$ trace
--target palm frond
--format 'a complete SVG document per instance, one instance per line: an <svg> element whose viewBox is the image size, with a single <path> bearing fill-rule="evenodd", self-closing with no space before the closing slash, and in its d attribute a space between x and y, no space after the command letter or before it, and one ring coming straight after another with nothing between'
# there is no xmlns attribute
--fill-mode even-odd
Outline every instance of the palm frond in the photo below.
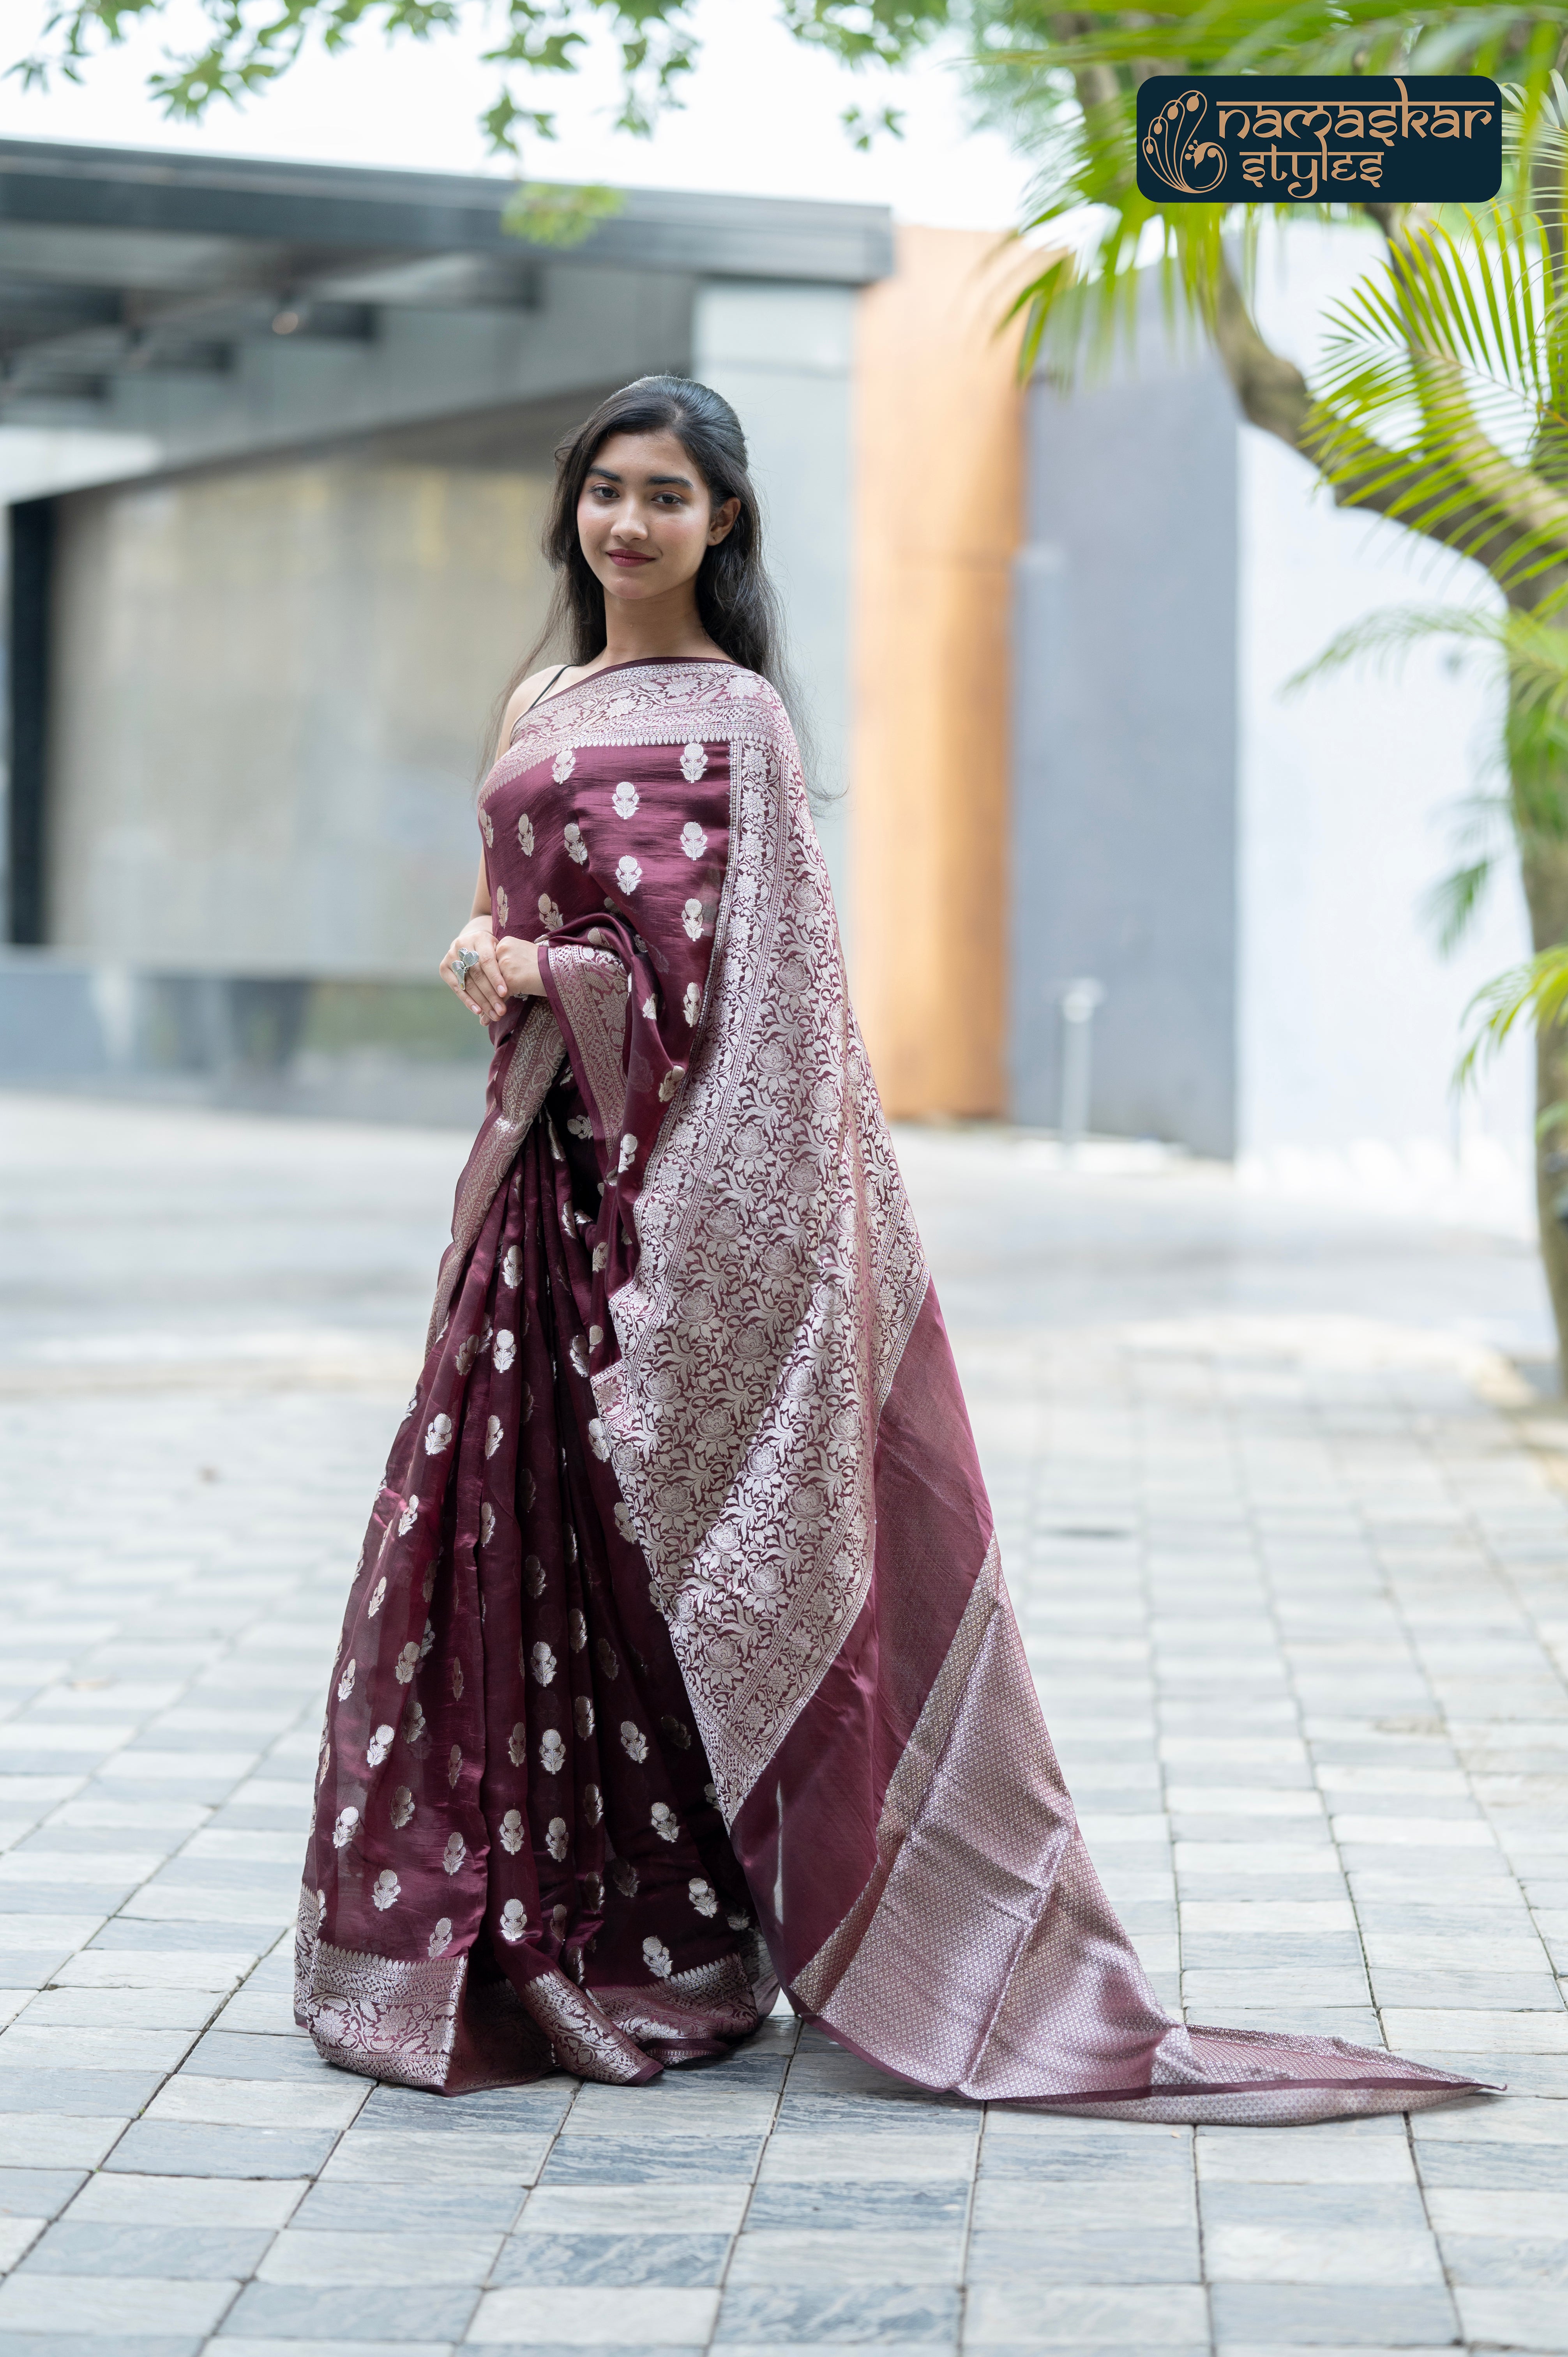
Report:
<svg viewBox="0 0 1568 2357"><path fill-rule="evenodd" d="M1521 1019L1529 1018L1539 1031L1568 1020L1568 945L1552 946L1524 963L1496 976L1475 994L1466 1009L1464 1021L1476 1027L1455 1071L1454 1085L1457 1091L1470 1084L1501 1049Z"/></svg>

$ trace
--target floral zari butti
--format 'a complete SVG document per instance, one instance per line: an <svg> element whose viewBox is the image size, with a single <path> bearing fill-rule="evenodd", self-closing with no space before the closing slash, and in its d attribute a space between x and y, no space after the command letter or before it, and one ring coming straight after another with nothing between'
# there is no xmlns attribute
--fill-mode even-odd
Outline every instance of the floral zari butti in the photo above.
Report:
<svg viewBox="0 0 1568 2357"><path fill-rule="evenodd" d="M296 2011L326 2057L355 2072L448 2093L564 2070L625 2083L730 2049L769 2010L779 1988L843 2043L913 2083L979 2097L1158 2120L1283 2121L1425 2105L1471 2083L1333 2039L1183 2027L1160 2006L1089 1861L1022 1652L951 1355L845 989L832 906L787 719L767 683L724 662L647 662L612 666L538 705L486 781L479 813L497 931L541 940L545 998L515 1004L498 1028L486 1117L459 1185L425 1362L372 1514L332 1675L298 1927Z"/></svg>

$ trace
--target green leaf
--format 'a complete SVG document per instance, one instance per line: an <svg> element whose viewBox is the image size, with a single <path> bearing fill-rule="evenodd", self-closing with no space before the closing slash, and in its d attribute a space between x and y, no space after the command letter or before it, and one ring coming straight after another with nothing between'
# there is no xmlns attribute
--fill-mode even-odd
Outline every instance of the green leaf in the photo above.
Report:
<svg viewBox="0 0 1568 2357"><path fill-rule="evenodd" d="M621 212L625 200L622 191L599 185L559 185L534 182L521 184L509 199L500 218L505 231L533 244L561 249L580 245L603 221Z"/></svg>

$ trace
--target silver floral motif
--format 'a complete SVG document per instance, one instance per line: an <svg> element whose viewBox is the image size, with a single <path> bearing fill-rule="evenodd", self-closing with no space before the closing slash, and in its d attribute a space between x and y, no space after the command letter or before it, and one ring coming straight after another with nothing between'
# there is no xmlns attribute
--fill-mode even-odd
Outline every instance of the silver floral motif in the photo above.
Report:
<svg viewBox="0 0 1568 2357"><path fill-rule="evenodd" d="M587 1641L587 1632L585 1620L580 1609L574 1608L568 1613L569 1643L573 1652L580 1652L585 1648Z"/></svg>
<svg viewBox="0 0 1568 2357"><path fill-rule="evenodd" d="M338 1702L346 1702L353 1692L356 1674L356 1661L350 1658L339 1679L337 1689Z"/></svg>
<svg viewBox="0 0 1568 2357"><path fill-rule="evenodd" d="M564 921L562 910L547 892L539 896L538 911L541 920L548 931L559 929Z"/></svg>
<svg viewBox="0 0 1568 2357"><path fill-rule="evenodd" d="M647 1760L649 1748L646 1737L632 1720L622 1720L619 1730L619 1738L622 1749L633 1761L640 1764Z"/></svg>
<svg viewBox="0 0 1568 2357"><path fill-rule="evenodd" d="M500 1913L499 1926L503 1938L511 1944L521 1941L527 1928L528 1920L526 1910L519 1900L512 1898L505 1902Z"/></svg>
<svg viewBox="0 0 1568 2357"><path fill-rule="evenodd" d="M398 1531L400 1535L406 1535L413 1527L418 1516L420 1501L417 1494L410 1494L398 1521Z"/></svg>
<svg viewBox="0 0 1568 2357"><path fill-rule="evenodd" d="M573 773L575 766L575 748L565 745L556 755L552 765L552 774L556 783L564 783Z"/></svg>
<svg viewBox="0 0 1568 2357"><path fill-rule="evenodd" d="M425 1430L424 1444L426 1454L433 1456L443 1452L449 1446L454 1427L450 1416L443 1413L434 1417Z"/></svg>
<svg viewBox="0 0 1568 2357"><path fill-rule="evenodd" d="M522 1848L524 1835L523 1820L521 1812L514 1808L506 1812L500 1823L499 1832L502 1846L509 1854L515 1855Z"/></svg>
<svg viewBox="0 0 1568 2357"><path fill-rule="evenodd" d="M481 809L478 814L478 823L483 838L488 848L493 848L494 841L494 830L493 822L488 810Z"/></svg>
<svg viewBox="0 0 1568 2357"><path fill-rule="evenodd" d="M690 860L695 861L701 857L707 848L708 837L704 830L694 822L688 822L682 829L680 843L682 850Z"/></svg>
<svg viewBox="0 0 1568 2357"><path fill-rule="evenodd" d="M694 896L687 899L682 907L682 925L689 938L694 942L701 939L704 927L704 913L702 900Z"/></svg>
<svg viewBox="0 0 1568 2357"><path fill-rule="evenodd" d="M673 1969L671 1952L664 1943L656 1936L649 1935L643 1939L642 1949L645 1963L651 1975L659 1978L669 1978Z"/></svg>
<svg viewBox="0 0 1568 2357"><path fill-rule="evenodd" d="M502 929L508 924L510 916L508 899L504 887L498 884L495 889L493 901L494 914Z"/></svg>
<svg viewBox="0 0 1568 2357"><path fill-rule="evenodd" d="M562 1736L556 1729L551 1728L544 1731L541 1738L539 1749L540 1760L546 1772L553 1775L560 1773L566 1762L567 1753Z"/></svg>
<svg viewBox="0 0 1568 2357"><path fill-rule="evenodd" d="M650 992L641 1004L641 1014L644 1020L651 1023L657 1020L658 1008L656 995Z"/></svg>
<svg viewBox="0 0 1568 2357"><path fill-rule="evenodd" d="M401 1885L397 1875L391 1869L382 1869L378 1875L371 1892L372 1902L376 1909L383 1911L391 1907L401 1894Z"/></svg>
<svg viewBox="0 0 1568 2357"><path fill-rule="evenodd" d="M479 1542L480 1546L488 1545L493 1537L496 1525L495 1509L489 1501L480 1502Z"/></svg>
<svg viewBox="0 0 1568 2357"><path fill-rule="evenodd" d="M617 1888L628 1898L634 1897L639 1887L639 1878L634 1866L628 1860L618 1858L610 1866L610 1876Z"/></svg>
<svg viewBox="0 0 1568 2357"><path fill-rule="evenodd" d="M514 1361L516 1353L516 1338L512 1331L502 1328L496 1332L492 1351L492 1360L497 1372L504 1373L510 1370Z"/></svg>
<svg viewBox="0 0 1568 2357"><path fill-rule="evenodd" d="M508 1246L501 1262L500 1272L503 1284L511 1290L519 1286L522 1270L521 1255L519 1247L515 1243Z"/></svg>
<svg viewBox="0 0 1568 2357"><path fill-rule="evenodd" d="M449 1786L455 1789L461 1776L463 1762L460 1747L455 1744L450 1747L448 1760L447 1778Z"/></svg>
<svg viewBox="0 0 1568 2357"><path fill-rule="evenodd" d="M684 1068L675 1064L661 1078L658 1092L660 1103L668 1103L673 1097L684 1072Z"/></svg>
<svg viewBox="0 0 1568 2357"><path fill-rule="evenodd" d="M437 1921L429 1936L427 1950L429 1957L433 1960L444 1954L451 1945L453 1937L453 1926L450 1919L442 1916Z"/></svg>
<svg viewBox="0 0 1568 2357"><path fill-rule="evenodd" d="M601 1637L596 1643L596 1657L602 1672L606 1678L612 1681L618 1677L619 1670L618 1657L607 1639Z"/></svg>
<svg viewBox="0 0 1568 2357"><path fill-rule="evenodd" d="M388 1756L394 1738L394 1729L391 1724L382 1724L376 1728L367 1748L367 1763L372 1767L381 1765Z"/></svg>
<svg viewBox="0 0 1568 2357"><path fill-rule="evenodd" d="M564 830L564 845L568 857L575 864L581 866L587 864L589 856L588 845L584 841L579 824L575 822L566 822Z"/></svg>
<svg viewBox="0 0 1568 2357"><path fill-rule="evenodd" d="M416 1672L420 1658L420 1649L415 1641L410 1641L403 1645L393 1666L395 1679L400 1684L406 1685L411 1683Z"/></svg>
<svg viewBox="0 0 1568 2357"><path fill-rule="evenodd" d="M612 806L618 815L625 821L633 816L639 805L640 797L637 786L630 780L621 780L616 785L612 796Z"/></svg>
<svg viewBox="0 0 1568 2357"><path fill-rule="evenodd" d="M588 1373L587 1353L585 1342L581 1335L573 1335L569 1347L569 1356L575 1371L579 1376L585 1379Z"/></svg>
<svg viewBox="0 0 1568 2357"><path fill-rule="evenodd" d="M378 1580L370 1598L367 1609L367 1617L373 1620L379 1612L385 1598L387 1586L386 1577L382 1576Z"/></svg>
<svg viewBox="0 0 1568 2357"><path fill-rule="evenodd" d="M520 1721L515 1723L508 1740L508 1751L510 1760L514 1766L521 1766L526 1759L527 1738L525 1722Z"/></svg>
<svg viewBox="0 0 1568 2357"><path fill-rule="evenodd" d="M503 1427L499 1417L492 1414L487 1420L484 1448L487 1459L492 1458L499 1447L504 1437Z"/></svg>
<svg viewBox="0 0 1568 2357"><path fill-rule="evenodd" d="M593 1734L595 1724L595 1713L592 1699L586 1695L579 1695L575 1698L574 1710L575 1727L579 1738L585 1739Z"/></svg>
<svg viewBox="0 0 1568 2357"><path fill-rule="evenodd" d="M596 1783L589 1782L583 1787L582 1803L585 1818L590 1826L597 1825L603 1814L602 1794Z"/></svg>
<svg viewBox="0 0 1568 2357"><path fill-rule="evenodd" d="M564 1861L569 1845L568 1830L564 1818L556 1815L550 1820L545 1835L546 1846L552 1857L558 1862Z"/></svg>
<svg viewBox="0 0 1568 2357"><path fill-rule="evenodd" d="M590 1419L587 1427L587 1435L595 1456L601 1461L607 1461L609 1457L609 1446L601 1419L596 1416Z"/></svg>
<svg viewBox="0 0 1568 2357"><path fill-rule="evenodd" d="M691 1903L699 1914L709 1919L716 1914L719 1903L717 1895L705 1878L698 1877L689 1879L688 1891Z"/></svg>
<svg viewBox="0 0 1568 2357"><path fill-rule="evenodd" d="M546 1577L542 1563L538 1555L531 1553L525 1556L523 1564L523 1580L528 1596L535 1600L542 1595L546 1582Z"/></svg>
<svg viewBox="0 0 1568 2357"><path fill-rule="evenodd" d="M652 1828L661 1839L669 1843L676 1842L680 1833L679 1822L673 1811L664 1802L654 1802L650 1813L650 1822Z"/></svg>
<svg viewBox="0 0 1568 2357"><path fill-rule="evenodd" d="M631 1521L629 1511L622 1500L617 1499L614 1503L613 1513L616 1528L621 1538L628 1544L636 1544L635 1532Z"/></svg>
<svg viewBox="0 0 1568 2357"><path fill-rule="evenodd" d="M607 1265L608 1253L607 1244L602 1242L594 1246L592 1255L592 1270L596 1274L600 1272Z"/></svg>
<svg viewBox="0 0 1568 2357"><path fill-rule="evenodd" d="M530 814L525 812L519 818L517 824L517 836L520 846L525 856L532 856L534 849L534 833Z"/></svg>
<svg viewBox="0 0 1568 2357"><path fill-rule="evenodd" d="M422 1706L416 1697L412 1698L404 1718L403 1734L405 1741L411 1746L424 1740L427 1731L427 1725Z"/></svg>
<svg viewBox="0 0 1568 2357"><path fill-rule="evenodd" d="M618 888L628 897L636 892L642 879L643 871L640 863L630 854L620 856L616 868L616 879Z"/></svg>
<svg viewBox="0 0 1568 2357"><path fill-rule="evenodd" d="M709 763L705 747L698 740L684 745L681 759L681 770L689 784L695 784L704 773Z"/></svg>
<svg viewBox="0 0 1568 2357"><path fill-rule="evenodd" d="M623 1135L620 1140L619 1150L618 1170L623 1172L628 1169L637 1157L639 1142L635 1133L628 1132Z"/></svg>
<svg viewBox="0 0 1568 2357"><path fill-rule="evenodd" d="M389 1813L394 1830L402 1830L413 1818L415 1813L415 1804L411 1790L405 1786L399 1786L393 1793Z"/></svg>
<svg viewBox="0 0 1568 2357"><path fill-rule="evenodd" d="M360 1813L357 1807L350 1805L340 1810L333 1826L332 1840L335 1848L339 1849L346 1847L353 1836L359 1824Z"/></svg>
<svg viewBox="0 0 1568 2357"><path fill-rule="evenodd" d="M460 1833L455 1832L448 1836L441 1859L442 1867L449 1876L456 1875L463 1866L467 1854L467 1846L463 1836Z"/></svg>
<svg viewBox="0 0 1568 2357"><path fill-rule="evenodd" d="M697 984L693 981L687 985L682 999L682 1012L688 1027L695 1028L700 1011L702 995Z"/></svg>
<svg viewBox="0 0 1568 2357"><path fill-rule="evenodd" d="M557 1659L547 1642L540 1640L533 1644L530 1658L532 1672L538 1684L547 1687L553 1681L557 1670Z"/></svg>

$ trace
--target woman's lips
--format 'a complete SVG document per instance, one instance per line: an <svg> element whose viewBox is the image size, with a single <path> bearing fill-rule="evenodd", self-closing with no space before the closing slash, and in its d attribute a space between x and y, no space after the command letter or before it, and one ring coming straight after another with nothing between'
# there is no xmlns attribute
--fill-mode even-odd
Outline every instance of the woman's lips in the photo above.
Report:
<svg viewBox="0 0 1568 2357"><path fill-rule="evenodd" d="M651 557L639 553L615 550L608 553L610 560L615 565L628 568L644 565L653 561Z"/></svg>

